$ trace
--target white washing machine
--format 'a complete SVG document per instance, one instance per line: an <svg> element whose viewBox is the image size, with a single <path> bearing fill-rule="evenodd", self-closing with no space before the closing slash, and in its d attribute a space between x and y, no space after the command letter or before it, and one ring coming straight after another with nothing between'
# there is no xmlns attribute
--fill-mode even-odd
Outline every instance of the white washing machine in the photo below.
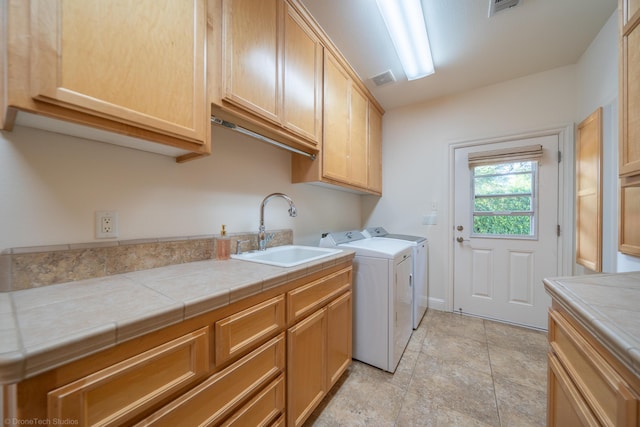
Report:
<svg viewBox="0 0 640 427"><path fill-rule="evenodd" d="M358 230L324 234L320 242L320 246L350 249L355 251L353 283L353 358L389 372L394 372L412 334L412 246L405 241L386 239L368 239Z"/></svg>
<svg viewBox="0 0 640 427"><path fill-rule="evenodd" d="M413 251L413 292L412 323L413 329L417 329L428 307L428 242L426 237L400 234L390 234L382 227L369 227L362 232L365 237L373 238L392 239L403 241L411 244Z"/></svg>

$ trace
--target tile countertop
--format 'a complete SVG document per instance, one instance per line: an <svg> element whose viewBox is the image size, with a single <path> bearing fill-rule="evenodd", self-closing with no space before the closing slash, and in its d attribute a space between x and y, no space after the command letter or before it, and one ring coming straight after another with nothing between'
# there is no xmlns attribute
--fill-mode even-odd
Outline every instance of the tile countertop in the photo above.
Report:
<svg viewBox="0 0 640 427"><path fill-rule="evenodd" d="M353 258L354 251L346 250L338 254L291 268L278 267L233 259L224 261L208 260L170 266L13 292L0 293L0 384L10 384L150 332L226 305L284 283L334 266L339 263Z"/></svg>
<svg viewBox="0 0 640 427"><path fill-rule="evenodd" d="M545 288L549 294L604 346L626 366L632 372L640 378L640 271L630 273L606 274L544 279Z"/></svg>

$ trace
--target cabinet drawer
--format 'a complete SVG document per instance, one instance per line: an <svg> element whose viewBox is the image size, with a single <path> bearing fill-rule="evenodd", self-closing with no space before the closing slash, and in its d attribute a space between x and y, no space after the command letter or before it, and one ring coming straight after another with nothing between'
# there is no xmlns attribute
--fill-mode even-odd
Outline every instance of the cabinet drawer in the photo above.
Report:
<svg viewBox="0 0 640 427"><path fill-rule="evenodd" d="M48 393L48 419L74 419L79 421L79 425L99 425L103 426L120 425L185 386L204 376L208 372L210 340L209 328L205 327L102 370Z"/></svg>
<svg viewBox="0 0 640 427"><path fill-rule="evenodd" d="M577 426L579 425L596 427L600 425L597 420L563 368L554 355L548 354L548 363L549 374L548 383L549 387L548 394L548 419L547 426L552 427Z"/></svg>
<svg viewBox="0 0 640 427"><path fill-rule="evenodd" d="M623 378L618 374L606 360L559 312L552 310L550 314L549 327L549 338L552 350L556 355L575 385L591 408L594 414L603 425L620 426L636 426L636 419L638 411L638 401Z"/></svg>
<svg viewBox="0 0 640 427"><path fill-rule="evenodd" d="M283 371L285 360L285 343L284 334L281 334L227 368L209 378L202 383L138 424L146 426L163 426L200 425L213 423L229 413L243 401Z"/></svg>
<svg viewBox="0 0 640 427"><path fill-rule="evenodd" d="M223 319L215 323L215 358L216 364L221 364L234 357L247 351L280 331L284 330L285 324L285 303L284 296L280 295L262 303Z"/></svg>
<svg viewBox="0 0 640 427"><path fill-rule="evenodd" d="M282 375L268 386L259 394L238 411L228 420L221 425L225 427L233 427L254 426L259 427L272 425L284 412L285 404L285 387L284 376Z"/></svg>
<svg viewBox="0 0 640 427"><path fill-rule="evenodd" d="M351 287L351 282L352 268L348 267L339 271L291 291L287 293L288 303L288 321L293 323L327 304L331 300Z"/></svg>

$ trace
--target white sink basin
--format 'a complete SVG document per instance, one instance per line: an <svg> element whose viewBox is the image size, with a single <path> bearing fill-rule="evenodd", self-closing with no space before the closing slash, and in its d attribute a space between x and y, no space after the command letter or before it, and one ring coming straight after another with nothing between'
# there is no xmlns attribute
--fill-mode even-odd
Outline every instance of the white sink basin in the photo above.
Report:
<svg viewBox="0 0 640 427"><path fill-rule="evenodd" d="M254 251L248 252L238 255L231 255L232 258L241 260L283 267L291 267L333 255L342 252L340 249L308 246L289 245L285 245L266 249L265 251Z"/></svg>

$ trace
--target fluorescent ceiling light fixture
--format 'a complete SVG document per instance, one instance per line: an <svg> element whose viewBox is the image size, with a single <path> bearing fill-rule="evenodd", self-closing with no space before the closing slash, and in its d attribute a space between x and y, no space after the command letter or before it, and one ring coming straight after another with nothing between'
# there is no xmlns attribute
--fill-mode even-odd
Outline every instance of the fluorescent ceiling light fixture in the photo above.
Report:
<svg viewBox="0 0 640 427"><path fill-rule="evenodd" d="M418 79L435 73L422 7L421 0L376 0L408 80Z"/></svg>

